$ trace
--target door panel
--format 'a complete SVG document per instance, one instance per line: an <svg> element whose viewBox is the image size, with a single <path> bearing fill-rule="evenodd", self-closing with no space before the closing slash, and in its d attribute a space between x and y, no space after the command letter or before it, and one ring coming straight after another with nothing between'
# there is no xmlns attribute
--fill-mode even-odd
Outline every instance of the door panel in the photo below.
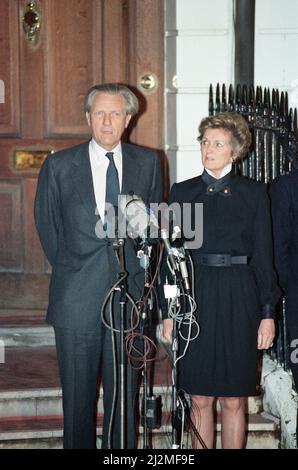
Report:
<svg viewBox="0 0 298 470"><path fill-rule="evenodd" d="M130 29L129 42L130 60L128 61L129 73L129 83L133 86L137 85L139 92L144 95L144 99L142 100L141 113L136 126L131 136L132 140L139 142L143 145L163 149L163 122L164 118L163 109L163 63L164 59L162 34L163 26L162 1L151 0L147 1L131 0L129 3L129 19ZM151 75L157 79L157 87L146 91L140 85L141 78L147 75Z"/></svg>
<svg viewBox="0 0 298 470"><path fill-rule="evenodd" d="M28 9L28 0L0 0L0 78L5 86L5 102L0 104L0 308L19 308L38 309L46 307L49 277L49 266L43 254L34 225L33 208L38 173L41 162L47 153L77 144L89 138L83 107L84 96L89 87L102 82L125 82L135 89L141 100L142 114L136 123L130 138L132 142L162 150L163 138L163 0L40 0L35 1L41 24L36 43L29 41L23 29L23 18ZM141 88L141 77L145 74L152 74L158 77L158 85L151 89Z"/></svg>
<svg viewBox="0 0 298 470"><path fill-rule="evenodd" d="M18 2L14 1L8 2L4 0L0 0L0 78L3 82L5 87L5 96L4 94L5 103L0 103L0 135L13 137L20 134L20 104L19 81L19 75L20 65L18 33L19 27Z"/></svg>
<svg viewBox="0 0 298 470"><path fill-rule="evenodd" d="M102 33L102 13L99 2L88 0L83 2L79 0L70 0L63 2L56 0L51 0L47 5L47 21L45 39L45 91L46 101L45 105L46 113L45 120L47 137L83 135L89 134L83 110L85 93L92 83L100 83L102 79L101 67L102 59L101 51L99 46Z"/></svg>
<svg viewBox="0 0 298 470"><path fill-rule="evenodd" d="M0 219L2 223L0 225L0 238L1 242L0 247L0 260L1 258L0 272L4 271L5 272L21 272L23 269L23 263L22 248L23 240L21 226L21 215L20 211L21 203L21 189L18 181L9 180L11 181L1 181L0 192Z"/></svg>

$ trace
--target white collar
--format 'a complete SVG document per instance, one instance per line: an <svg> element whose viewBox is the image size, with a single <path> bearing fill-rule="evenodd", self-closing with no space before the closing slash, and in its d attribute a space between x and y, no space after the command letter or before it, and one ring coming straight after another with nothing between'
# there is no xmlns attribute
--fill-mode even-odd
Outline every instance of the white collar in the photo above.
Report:
<svg viewBox="0 0 298 470"><path fill-rule="evenodd" d="M96 142L92 137L91 142L91 144L92 148L96 155L105 156L107 152L108 151L96 143ZM120 142L111 150L114 154L114 160L116 157L116 159L120 158L121 154L121 142Z"/></svg>
<svg viewBox="0 0 298 470"><path fill-rule="evenodd" d="M206 168L205 169L208 174L214 178L219 179L225 176L231 171L232 167L232 163L229 163L223 168L219 177L220 178L215 177L214 173L210 170Z"/></svg>

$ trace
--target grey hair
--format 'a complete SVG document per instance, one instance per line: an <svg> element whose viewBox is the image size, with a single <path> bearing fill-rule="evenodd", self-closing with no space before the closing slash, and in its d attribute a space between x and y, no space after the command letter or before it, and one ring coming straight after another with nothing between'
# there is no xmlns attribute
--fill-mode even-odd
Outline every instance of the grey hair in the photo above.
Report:
<svg viewBox="0 0 298 470"><path fill-rule="evenodd" d="M199 126L199 136L197 140L201 142L207 129L222 129L231 133L231 144L233 149L235 153L235 157L240 159L245 157L249 149L251 142L251 134L247 123L243 116L239 114L230 112L225 112L203 118Z"/></svg>
<svg viewBox="0 0 298 470"><path fill-rule="evenodd" d="M139 109L139 104L138 99L134 93L126 86L121 84L115 83L109 83L92 86L88 91L85 98L84 107L85 112L90 113L94 97L98 94L103 94L120 95L124 97L125 103L126 114L133 116L137 114Z"/></svg>

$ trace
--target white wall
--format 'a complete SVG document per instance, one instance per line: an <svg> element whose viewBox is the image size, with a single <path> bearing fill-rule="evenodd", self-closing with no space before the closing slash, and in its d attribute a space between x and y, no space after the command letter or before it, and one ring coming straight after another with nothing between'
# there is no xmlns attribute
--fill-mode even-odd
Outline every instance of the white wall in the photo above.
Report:
<svg viewBox="0 0 298 470"><path fill-rule="evenodd" d="M166 115L166 151L169 159L171 183L189 178L201 173L199 145L196 141L198 125L202 117L208 115L208 94L210 82L216 86L217 82L229 84L234 82L234 39L233 16L234 0L165 0L165 8L166 88L165 93ZM287 91L291 91L291 83L296 79L298 84L298 0L256 0L255 70L255 84ZM298 107L298 90L294 101L294 93L289 93L290 104Z"/></svg>
<svg viewBox="0 0 298 470"><path fill-rule="evenodd" d="M298 96L292 93L294 86L293 82L296 80L296 87L298 83L298 0L256 0L255 45L255 84L271 88L277 88L281 91L289 91L289 106L298 107Z"/></svg>
<svg viewBox="0 0 298 470"><path fill-rule="evenodd" d="M167 79L166 100L168 107L168 118L171 123L167 126L168 134L165 140L168 142L167 153L170 157L171 175L171 180L179 181L189 178L201 173L202 169L200 158L199 144L196 140L198 133L198 125L202 118L208 115L209 86L211 82L215 87L217 82L230 84L234 77L233 11L233 0L167 0L167 12L172 11L174 2L176 7L176 23L166 24L166 48L167 62L173 63L173 54L175 53L176 75L169 65L166 74ZM169 109L176 109L176 122L173 124L173 115L169 115ZM171 103L175 102L175 107Z"/></svg>

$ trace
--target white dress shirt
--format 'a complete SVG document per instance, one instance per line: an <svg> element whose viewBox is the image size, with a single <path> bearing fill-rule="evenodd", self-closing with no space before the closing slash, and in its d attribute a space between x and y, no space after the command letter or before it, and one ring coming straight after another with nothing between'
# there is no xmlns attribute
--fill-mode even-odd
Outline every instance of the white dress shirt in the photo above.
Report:
<svg viewBox="0 0 298 470"><path fill-rule="evenodd" d="M107 150L103 148L96 143L94 139L91 139L89 146L89 156L92 174L93 184L97 209L100 216L103 221L104 219L105 202L106 186L106 174L109 163L109 160L106 156ZM119 180L119 186L121 192L122 182L122 156L121 143L120 143L112 150L111 150L114 154L114 159L115 165L117 169Z"/></svg>

